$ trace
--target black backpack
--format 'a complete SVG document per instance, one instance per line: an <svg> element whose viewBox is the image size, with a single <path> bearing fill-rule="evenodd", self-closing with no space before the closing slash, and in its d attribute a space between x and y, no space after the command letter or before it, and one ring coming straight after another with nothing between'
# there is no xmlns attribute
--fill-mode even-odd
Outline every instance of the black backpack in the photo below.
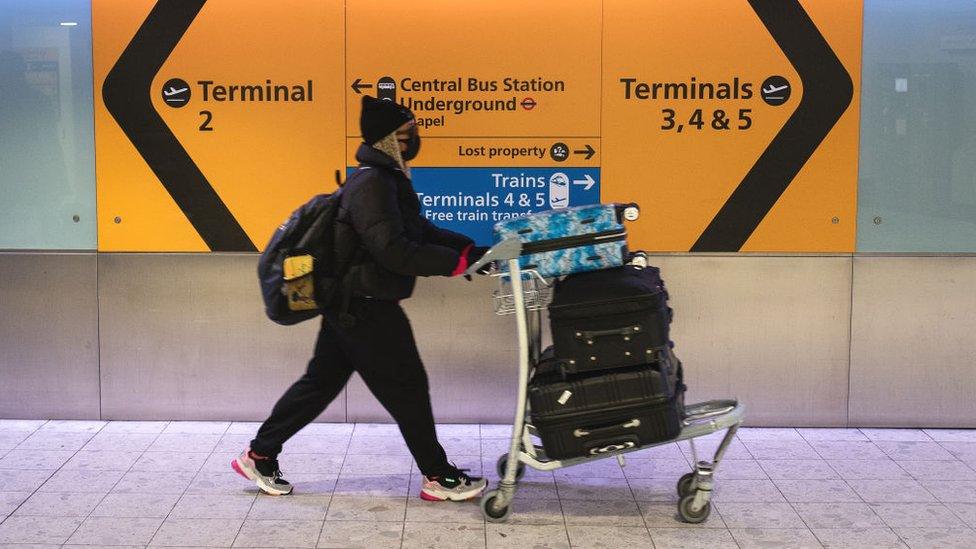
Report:
<svg viewBox="0 0 976 549"><path fill-rule="evenodd" d="M343 282L352 262L352 258L335 258L335 225L338 215L342 188L335 193L317 195L292 213L288 220L277 229L262 253L258 265L258 273L267 317L280 325L293 325L318 316L322 308L342 303L346 305L341 311L343 320L348 316L348 288L343 288Z"/></svg>

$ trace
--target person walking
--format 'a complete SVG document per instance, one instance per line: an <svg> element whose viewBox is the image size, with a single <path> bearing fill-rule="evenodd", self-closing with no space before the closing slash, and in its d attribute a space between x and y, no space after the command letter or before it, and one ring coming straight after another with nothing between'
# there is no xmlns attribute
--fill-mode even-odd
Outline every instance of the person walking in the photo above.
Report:
<svg viewBox="0 0 976 549"><path fill-rule="evenodd" d="M345 386L353 372L358 372L369 389L394 419L424 478L420 495L425 500L465 500L478 496L488 483L482 478L471 476L450 462L437 438L430 400L428 380L409 321L399 302L411 296L418 276L458 276L485 253L486 248L477 247L466 236L437 227L424 217L412 184L409 163L419 153L420 137L413 112L395 102L363 96L360 123L363 142L355 155L360 167L350 176L340 193L340 209L335 229L336 257L360 257L347 274L348 310L352 323L335 307L326 307L314 352L305 374L284 393L247 448L232 463L233 469L270 495L286 495L294 489L280 473L278 458L284 443L320 414Z"/></svg>

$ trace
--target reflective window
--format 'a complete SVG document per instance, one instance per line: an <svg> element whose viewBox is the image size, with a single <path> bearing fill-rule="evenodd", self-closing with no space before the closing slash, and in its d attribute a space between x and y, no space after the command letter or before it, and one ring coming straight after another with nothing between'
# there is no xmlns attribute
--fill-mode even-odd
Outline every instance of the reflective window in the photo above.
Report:
<svg viewBox="0 0 976 549"><path fill-rule="evenodd" d="M86 0L0 0L0 249L96 249L96 234L93 135L92 60L90 3Z"/></svg>
<svg viewBox="0 0 976 549"><path fill-rule="evenodd" d="M859 191L858 251L901 252L976 252L976 0L869 0L865 1Z"/></svg>

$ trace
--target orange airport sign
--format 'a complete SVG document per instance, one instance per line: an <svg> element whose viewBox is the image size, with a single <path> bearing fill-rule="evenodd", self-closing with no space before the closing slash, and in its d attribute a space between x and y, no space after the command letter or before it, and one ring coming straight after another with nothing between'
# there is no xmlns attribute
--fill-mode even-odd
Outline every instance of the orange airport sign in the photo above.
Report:
<svg viewBox="0 0 976 549"><path fill-rule="evenodd" d="M639 202L645 214L631 228L631 248L672 252L852 252L855 236L862 3L831 0L703 0L694 4L656 0L584 0L567 4L477 0L462 3L344 0L258 2L254 0L93 0L99 247L101 251L254 251L261 248L277 225L310 196L334 188L334 173L355 165L360 97L367 94L400 102L414 110L425 142L414 164L415 184L428 217L488 241L492 219L597 201Z"/></svg>

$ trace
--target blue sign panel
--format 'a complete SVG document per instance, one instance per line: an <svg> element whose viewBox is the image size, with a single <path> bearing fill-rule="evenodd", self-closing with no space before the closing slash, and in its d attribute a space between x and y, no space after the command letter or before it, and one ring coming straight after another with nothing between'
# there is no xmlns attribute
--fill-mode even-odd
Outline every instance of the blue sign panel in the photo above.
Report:
<svg viewBox="0 0 976 549"><path fill-rule="evenodd" d="M413 185L420 201L422 214L437 226L464 234L475 240L477 244L486 246L493 243L492 228L496 222L544 210L599 203L600 199L600 169L595 167L583 168L558 167L544 168L486 168L482 167L464 168L417 167L411 169Z"/></svg>

